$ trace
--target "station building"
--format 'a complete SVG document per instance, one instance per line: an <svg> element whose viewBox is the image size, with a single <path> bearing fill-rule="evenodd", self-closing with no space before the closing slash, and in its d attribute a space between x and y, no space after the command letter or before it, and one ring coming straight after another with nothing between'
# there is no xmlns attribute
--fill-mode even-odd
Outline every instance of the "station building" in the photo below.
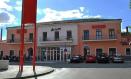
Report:
<svg viewBox="0 0 131 79"><path fill-rule="evenodd" d="M124 56L128 56L130 59L131 53L131 51L129 43L131 41L130 37L131 38L130 34L125 34L121 33L121 24L122 20L120 19L80 19L76 20L72 20L58 21L47 22L37 23L37 57L36 57L38 61L65 61L65 59L75 55L80 55L84 56L89 55L98 55L101 53L106 53L107 55L120 54ZM1 41L0 43L0 47L1 55L3 56L7 55L10 56L14 55L19 56L20 46L20 27L8 27L7 30L7 40L5 41ZM27 25L25 28L25 46L24 53L25 57L29 58L32 57L33 53L33 35L34 37L33 30L33 26L31 25Z"/></svg>

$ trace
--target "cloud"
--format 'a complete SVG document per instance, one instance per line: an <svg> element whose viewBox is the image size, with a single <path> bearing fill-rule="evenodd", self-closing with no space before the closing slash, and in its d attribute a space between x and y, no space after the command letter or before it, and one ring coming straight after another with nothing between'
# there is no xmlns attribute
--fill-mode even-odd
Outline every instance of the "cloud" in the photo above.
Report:
<svg viewBox="0 0 131 79"><path fill-rule="evenodd" d="M13 9L13 7L9 5L8 6L8 2L10 2L10 0L0 0L0 9L9 10L7 11L12 11Z"/></svg>
<svg viewBox="0 0 131 79"><path fill-rule="evenodd" d="M18 11L22 11L22 2L23 1L19 0L17 1L16 2L16 6L13 8Z"/></svg>
<svg viewBox="0 0 131 79"><path fill-rule="evenodd" d="M75 19L86 18L101 18L101 15L96 15L94 16L88 15L84 13L85 9L84 7L79 7L81 8L71 10L61 11L54 10L50 8L48 8L44 9L40 12L46 15L37 22L42 22L53 21L57 21L66 19L70 19L77 18Z"/></svg>
<svg viewBox="0 0 131 79"><path fill-rule="evenodd" d="M15 16L7 11L2 11L4 12L0 12L0 24L4 24L2 25L7 24L11 24L15 22L16 18Z"/></svg>

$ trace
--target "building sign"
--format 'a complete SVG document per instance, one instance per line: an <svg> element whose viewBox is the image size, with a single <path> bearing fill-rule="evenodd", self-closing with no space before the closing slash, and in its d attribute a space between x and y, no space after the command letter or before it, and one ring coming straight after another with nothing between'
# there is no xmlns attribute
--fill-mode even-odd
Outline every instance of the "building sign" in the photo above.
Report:
<svg viewBox="0 0 131 79"><path fill-rule="evenodd" d="M17 33L20 33L21 31L21 29L17 29ZM27 29L26 30L25 28L24 33L27 33Z"/></svg>
<svg viewBox="0 0 131 79"><path fill-rule="evenodd" d="M105 28L107 26L105 25L92 25L92 28L96 29L97 28Z"/></svg>
<svg viewBox="0 0 131 79"><path fill-rule="evenodd" d="M51 31L57 31L61 30L61 28L52 28Z"/></svg>

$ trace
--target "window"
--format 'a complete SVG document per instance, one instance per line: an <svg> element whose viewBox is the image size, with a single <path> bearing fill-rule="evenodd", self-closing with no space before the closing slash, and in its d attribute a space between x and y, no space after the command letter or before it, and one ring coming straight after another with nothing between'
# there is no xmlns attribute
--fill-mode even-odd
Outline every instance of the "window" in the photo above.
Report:
<svg viewBox="0 0 131 79"><path fill-rule="evenodd" d="M10 50L10 56L14 56L14 50Z"/></svg>
<svg viewBox="0 0 131 79"><path fill-rule="evenodd" d="M71 31L67 31L67 40L71 40L72 36L72 32Z"/></svg>
<svg viewBox="0 0 131 79"><path fill-rule="evenodd" d="M103 52L102 48L97 48L96 51L96 56L98 56L102 54Z"/></svg>
<svg viewBox="0 0 131 79"><path fill-rule="evenodd" d="M84 40L89 40L89 30L84 30Z"/></svg>
<svg viewBox="0 0 131 79"><path fill-rule="evenodd" d="M14 34L11 34L11 42L14 42L14 38L15 38Z"/></svg>
<svg viewBox="0 0 131 79"><path fill-rule="evenodd" d="M126 48L126 54L127 56L131 56L131 49L130 48Z"/></svg>
<svg viewBox="0 0 131 79"><path fill-rule="evenodd" d="M47 41L47 32L43 32L43 41Z"/></svg>
<svg viewBox="0 0 131 79"><path fill-rule="evenodd" d="M29 36L29 41L32 42L33 40L33 33L30 33Z"/></svg>
<svg viewBox="0 0 131 79"><path fill-rule="evenodd" d="M0 51L0 59L2 59L3 55L3 51Z"/></svg>
<svg viewBox="0 0 131 79"><path fill-rule="evenodd" d="M109 39L115 39L115 30L113 29L109 29Z"/></svg>
<svg viewBox="0 0 131 79"><path fill-rule="evenodd" d="M102 30L100 29L96 29L96 40L98 40L102 39Z"/></svg>
<svg viewBox="0 0 131 79"><path fill-rule="evenodd" d="M116 48L109 48L109 55L111 56L116 55Z"/></svg>
<svg viewBox="0 0 131 79"><path fill-rule="evenodd" d="M55 41L58 41L59 39L59 31L55 31Z"/></svg>

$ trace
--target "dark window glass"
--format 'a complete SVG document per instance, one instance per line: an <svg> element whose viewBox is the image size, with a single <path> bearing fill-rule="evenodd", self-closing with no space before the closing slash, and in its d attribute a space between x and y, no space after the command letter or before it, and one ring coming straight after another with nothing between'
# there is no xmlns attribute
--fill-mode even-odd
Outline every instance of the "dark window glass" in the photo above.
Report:
<svg viewBox="0 0 131 79"><path fill-rule="evenodd" d="M43 41L47 41L47 32L43 32Z"/></svg>
<svg viewBox="0 0 131 79"><path fill-rule="evenodd" d="M84 30L84 40L89 40L89 30Z"/></svg>
<svg viewBox="0 0 131 79"><path fill-rule="evenodd" d="M59 31L55 31L55 41L58 41L59 39Z"/></svg>
<svg viewBox="0 0 131 79"><path fill-rule="evenodd" d="M14 50L10 50L10 56L14 56Z"/></svg>
<svg viewBox="0 0 131 79"><path fill-rule="evenodd" d="M33 33L30 33L29 36L29 41L33 41Z"/></svg>
<svg viewBox="0 0 131 79"><path fill-rule="evenodd" d="M131 49L130 48L126 48L126 55L129 55L127 56L131 55Z"/></svg>
<svg viewBox="0 0 131 79"><path fill-rule="evenodd" d="M11 34L11 42L14 42L15 36L14 34Z"/></svg>
<svg viewBox="0 0 131 79"><path fill-rule="evenodd" d="M103 52L104 51L100 48L96 49L96 56L98 56L102 54Z"/></svg>
<svg viewBox="0 0 131 79"><path fill-rule="evenodd" d="M71 31L67 31L67 40L71 40L72 36L72 32Z"/></svg>
<svg viewBox="0 0 131 79"><path fill-rule="evenodd" d="M116 48L109 48L109 55L111 56L116 55Z"/></svg>

